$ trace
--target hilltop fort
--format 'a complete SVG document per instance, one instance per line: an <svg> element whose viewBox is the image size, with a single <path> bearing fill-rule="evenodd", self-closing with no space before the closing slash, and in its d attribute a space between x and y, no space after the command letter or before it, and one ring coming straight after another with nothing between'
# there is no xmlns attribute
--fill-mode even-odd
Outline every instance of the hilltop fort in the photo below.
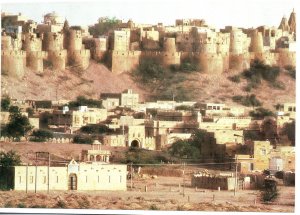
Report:
<svg viewBox="0 0 300 215"><path fill-rule="evenodd" d="M288 19L283 17L278 28L264 26L248 29L227 26L223 29L218 30L210 26L202 19L177 19L174 26L165 26L160 23L156 25L147 25L137 24L130 20L128 22L116 21L113 29L100 35L96 30L109 24L109 19L101 18L95 25L87 27L77 26L69 26L67 21L54 12L45 15L43 23L37 23L20 14L1 13L2 26L1 53L2 66L2 74L14 77L21 78L25 75L27 68L41 75L46 68L56 71L64 71L66 67L83 72L88 68L91 59L105 63L112 73L130 72L138 66L142 59L152 58L160 62L164 67L175 66L187 61L192 62L208 74L220 74L229 70L241 70L249 68L251 60L259 59L270 65L285 66L289 65L296 66L296 15L294 10Z"/></svg>

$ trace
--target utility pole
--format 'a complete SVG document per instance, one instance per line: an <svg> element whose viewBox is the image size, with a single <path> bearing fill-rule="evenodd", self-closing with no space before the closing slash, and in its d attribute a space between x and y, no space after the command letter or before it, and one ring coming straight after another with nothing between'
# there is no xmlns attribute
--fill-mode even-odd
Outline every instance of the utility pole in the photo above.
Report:
<svg viewBox="0 0 300 215"><path fill-rule="evenodd" d="M185 161L183 164L184 169L183 167L183 198L185 195Z"/></svg>
<svg viewBox="0 0 300 215"><path fill-rule="evenodd" d="M133 185L132 182L133 173L132 170L133 170L132 167L132 162L131 165L131 171L130 169L131 173L130 172L131 176L130 178L131 188L131 192L132 190Z"/></svg>
<svg viewBox="0 0 300 215"><path fill-rule="evenodd" d="M36 158L35 165L36 163L35 170L35 194L37 191L37 160L38 152L36 152Z"/></svg>
<svg viewBox="0 0 300 215"><path fill-rule="evenodd" d="M237 157L235 154L235 179L234 194L235 197L237 190L237 168L238 164L237 161Z"/></svg>
<svg viewBox="0 0 300 215"><path fill-rule="evenodd" d="M28 162L27 160L26 170L26 194L28 191ZM27 154L27 158L28 160L28 152Z"/></svg>
<svg viewBox="0 0 300 215"><path fill-rule="evenodd" d="M50 187L50 154L48 151L48 193L49 195Z"/></svg>

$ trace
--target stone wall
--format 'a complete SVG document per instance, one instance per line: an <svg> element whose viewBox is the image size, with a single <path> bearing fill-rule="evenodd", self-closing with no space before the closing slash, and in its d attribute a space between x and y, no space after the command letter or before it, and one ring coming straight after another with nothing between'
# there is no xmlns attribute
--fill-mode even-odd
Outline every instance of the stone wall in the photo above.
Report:
<svg viewBox="0 0 300 215"><path fill-rule="evenodd" d="M222 190L234 190L235 184L235 177L217 176L205 174L198 174L192 176L191 183L192 187L202 188L207 189L211 189L218 190L219 187Z"/></svg>

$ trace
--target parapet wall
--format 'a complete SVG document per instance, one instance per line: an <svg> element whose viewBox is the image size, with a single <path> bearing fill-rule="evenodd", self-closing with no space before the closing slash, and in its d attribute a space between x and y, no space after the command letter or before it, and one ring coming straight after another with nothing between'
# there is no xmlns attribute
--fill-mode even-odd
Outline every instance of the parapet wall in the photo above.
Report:
<svg viewBox="0 0 300 215"><path fill-rule="evenodd" d="M86 69L89 65L89 61L91 56L90 54L90 50L83 49L85 50L78 50L68 51L68 63L72 65L78 65L83 68L81 69Z"/></svg>
<svg viewBox="0 0 300 215"><path fill-rule="evenodd" d="M12 50L12 38L9 36L3 36L5 35L1 36L1 50L4 51Z"/></svg>
<svg viewBox="0 0 300 215"><path fill-rule="evenodd" d="M258 30L254 30L251 34L251 41L249 49L250 52L261 53L263 53L264 49L263 51L263 40L262 33L257 31Z"/></svg>
<svg viewBox="0 0 300 215"><path fill-rule="evenodd" d="M173 53L177 51L176 48L175 38L164 38L164 42L163 47L164 52L168 52Z"/></svg>
<svg viewBox="0 0 300 215"><path fill-rule="evenodd" d="M60 33L59 33L48 32L44 34L43 43L42 42L43 50L46 51L50 51L50 52L63 50L64 35Z"/></svg>
<svg viewBox="0 0 300 215"><path fill-rule="evenodd" d="M81 30L69 30L68 35L68 51L77 51L82 49L83 48L82 43L82 35Z"/></svg>
<svg viewBox="0 0 300 215"><path fill-rule="evenodd" d="M25 51L15 50L13 51L2 51L1 54L1 70L2 74L6 74L10 76L15 77L20 79L23 78L23 77L25 73L26 57L26 53Z"/></svg>
<svg viewBox="0 0 300 215"><path fill-rule="evenodd" d="M286 50L278 50L277 54L276 52L275 55L276 57L277 55L277 65L282 67L286 66L291 65L296 67L296 52L290 52Z"/></svg>
<svg viewBox="0 0 300 215"><path fill-rule="evenodd" d="M37 51L35 52L29 52L27 53L26 62L26 66L30 68L31 69L36 72L41 73L43 72L44 65L43 64L44 59L47 59L48 55L48 53L43 51Z"/></svg>
<svg viewBox="0 0 300 215"><path fill-rule="evenodd" d="M112 61L111 71L114 73L130 72L134 69L139 65L140 55L141 55L141 51L113 51L109 54L113 57L111 57Z"/></svg>
<svg viewBox="0 0 300 215"><path fill-rule="evenodd" d="M65 70L66 61L67 55L67 51L65 50L61 50L59 51L49 51L48 54L48 59L52 64L53 69L56 70L62 71Z"/></svg>
<svg viewBox="0 0 300 215"><path fill-rule="evenodd" d="M206 72L210 74L220 74L229 69L229 55L218 53L211 53L191 52L181 52L181 62L188 60L189 61L198 65L201 71Z"/></svg>
<svg viewBox="0 0 300 215"><path fill-rule="evenodd" d="M25 50L27 52L31 52L42 51L42 41L41 39L36 37L36 34L29 34L29 33L25 35L25 40L23 44L23 50Z"/></svg>
<svg viewBox="0 0 300 215"><path fill-rule="evenodd" d="M180 65L181 54L178 52L163 52L159 54L163 57L161 58L162 60L162 65L165 67L169 67L171 65Z"/></svg>

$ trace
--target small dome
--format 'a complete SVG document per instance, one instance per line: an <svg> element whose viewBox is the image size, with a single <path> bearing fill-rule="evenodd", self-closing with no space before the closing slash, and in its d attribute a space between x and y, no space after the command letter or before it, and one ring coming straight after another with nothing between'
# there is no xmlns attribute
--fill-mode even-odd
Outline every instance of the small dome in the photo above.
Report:
<svg viewBox="0 0 300 215"><path fill-rule="evenodd" d="M59 15L54 11L51 13L49 13L44 16L46 17L59 17Z"/></svg>
<svg viewBox="0 0 300 215"><path fill-rule="evenodd" d="M93 145L101 145L101 142L97 141L99 140L94 140Z"/></svg>

